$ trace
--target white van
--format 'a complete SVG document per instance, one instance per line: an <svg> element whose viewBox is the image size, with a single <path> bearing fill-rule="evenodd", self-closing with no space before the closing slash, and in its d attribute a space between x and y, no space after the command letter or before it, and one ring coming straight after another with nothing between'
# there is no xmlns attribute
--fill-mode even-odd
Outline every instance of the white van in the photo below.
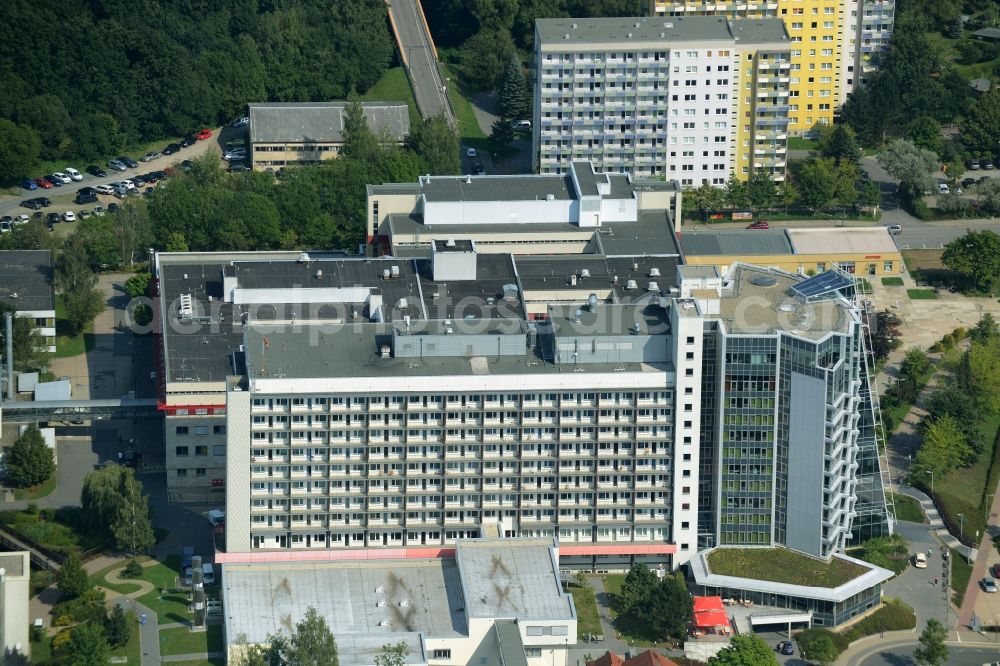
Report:
<svg viewBox="0 0 1000 666"><path fill-rule="evenodd" d="M527 131L531 130L531 121L527 120L521 120L513 123L513 129L520 131Z"/></svg>
<svg viewBox="0 0 1000 666"><path fill-rule="evenodd" d="M902 229L901 225L895 224L889 224L885 225L887 229L891 235L898 235L902 234Z"/></svg>

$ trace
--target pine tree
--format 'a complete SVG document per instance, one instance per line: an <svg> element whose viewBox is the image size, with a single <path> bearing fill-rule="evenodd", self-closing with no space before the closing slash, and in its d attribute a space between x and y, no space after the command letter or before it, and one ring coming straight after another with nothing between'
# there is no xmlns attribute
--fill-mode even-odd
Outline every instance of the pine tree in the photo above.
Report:
<svg viewBox="0 0 1000 666"><path fill-rule="evenodd" d="M515 119L523 118L527 113L530 100L526 93L525 78L519 61L515 55L506 68L500 92L498 103L503 116Z"/></svg>
<svg viewBox="0 0 1000 666"><path fill-rule="evenodd" d="M55 468L52 451L45 442L37 425L31 424L9 450L8 472L12 480L21 487L28 487L38 485L51 477Z"/></svg>
<svg viewBox="0 0 1000 666"><path fill-rule="evenodd" d="M510 144L514 138L514 132L510 122L505 118L502 117L492 124L491 133L491 139L496 142L502 145Z"/></svg>
<svg viewBox="0 0 1000 666"><path fill-rule="evenodd" d="M129 640L131 635L132 627L129 614L125 612L122 606L115 604L109 611L104 624L108 642L114 647L125 645Z"/></svg>

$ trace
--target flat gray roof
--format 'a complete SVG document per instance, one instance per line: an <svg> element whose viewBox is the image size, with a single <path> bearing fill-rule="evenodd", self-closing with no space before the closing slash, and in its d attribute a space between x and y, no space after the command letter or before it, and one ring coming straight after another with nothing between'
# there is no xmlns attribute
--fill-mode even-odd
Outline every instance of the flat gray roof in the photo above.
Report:
<svg viewBox="0 0 1000 666"><path fill-rule="evenodd" d="M456 561L460 570L466 613L471 618L516 618L520 620L571 620L576 616L571 596L562 591L556 559L552 549L553 541L544 539L476 539L458 541L456 548Z"/></svg>
<svg viewBox="0 0 1000 666"><path fill-rule="evenodd" d="M0 554L0 568L3 568L8 576L15 577L20 577L26 575L24 568L27 559L23 550L19 552L7 553Z"/></svg>
<svg viewBox="0 0 1000 666"><path fill-rule="evenodd" d="M626 44L641 42L660 42L667 46L673 42L710 42L715 41L753 43L790 42L781 19L737 19L729 22L725 17L704 16L687 16L683 17L557 18L536 19L536 30L542 43L550 47L560 42L574 46L592 43L617 43L619 48L627 48Z"/></svg>
<svg viewBox="0 0 1000 666"><path fill-rule="evenodd" d="M721 256L770 255L794 254L793 247L784 228L772 230L732 230L710 231L683 231L680 237L680 244L684 254L692 256Z"/></svg>
<svg viewBox="0 0 1000 666"><path fill-rule="evenodd" d="M47 250L12 250L0 252L0 301L13 304L17 311L45 311L54 310L54 293L52 283L53 274L51 252Z"/></svg>
<svg viewBox="0 0 1000 666"><path fill-rule="evenodd" d="M333 102L281 103L249 103L250 131L250 143L320 143L327 142L338 143L343 141L344 112L348 102ZM407 104L399 102L361 102L363 113L369 127L375 135L381 137L384 132L393 140L402 141L409 132L409 116Z"/></svg>
<svg viewBox="0 0 1000 666"><path fill-rule="evenodd" d="M455 561L444 559L416 560L362 561L250 564L222 564L223 596L228 637L245 634L249 644L263 643L271 633L289 635L310 606L325 618L338 643L345 634L380 635L386 643L397 641L399 635L421 633L428 637L456 637L468 634L459 570Z"/></svg>

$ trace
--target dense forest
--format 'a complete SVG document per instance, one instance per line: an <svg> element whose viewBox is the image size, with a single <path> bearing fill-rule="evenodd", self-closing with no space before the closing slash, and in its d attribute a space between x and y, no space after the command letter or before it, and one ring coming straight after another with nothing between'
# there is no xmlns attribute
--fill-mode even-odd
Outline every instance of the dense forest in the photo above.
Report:
<svg viewBox="0 0 1000 666"><path fill-rule="evenodd" d="M14 142L43 159L82 158L114 154L127 145L183 134L203 126L220 124L242 114L250 101L300 101L344 99L352 88L362 93L379 79L393 57L393 45L386 23L383 0L78 0L53 3L5 0L0 5L0 141L7 144L3 157L9 158Z"/></svg>

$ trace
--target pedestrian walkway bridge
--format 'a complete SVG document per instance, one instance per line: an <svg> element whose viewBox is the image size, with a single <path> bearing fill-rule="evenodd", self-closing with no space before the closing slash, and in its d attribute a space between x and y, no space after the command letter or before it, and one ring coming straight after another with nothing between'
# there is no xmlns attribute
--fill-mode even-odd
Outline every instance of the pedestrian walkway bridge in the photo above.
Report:
<svg viewBox="0 0 1000 666"><path fill-rule="evenodd" d="M160 418L156 399L121 398L117 399L74 400L64 401L8 401L0 403L0 420L12 422L57 421L77 421L117 419Z"/></svg>

